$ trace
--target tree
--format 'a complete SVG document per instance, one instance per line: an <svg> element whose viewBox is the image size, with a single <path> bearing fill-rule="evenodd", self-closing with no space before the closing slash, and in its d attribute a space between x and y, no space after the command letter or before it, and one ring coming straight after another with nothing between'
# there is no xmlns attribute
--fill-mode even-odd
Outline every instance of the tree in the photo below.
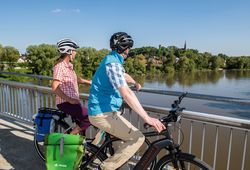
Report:
<svg viewBox="0 0 250 170"><path fill-rule="evenodd" d="M124 62L124 67L127 73L134 73L135 71L133 64L134 63L134 59L132 57L128 57L130 58L127 58L125 64Z"/></svg>
<svg viewBox="0 0 250 170"><path fill-rule="evenodd" d="M98 51L96 49L87 47L83 47L79 49L78 48L76 58L74 62L78 66L75 66L76 72L82 75L87 77L91 77L94 73L103 57L107 55L109 52L108 50L104 49L102 49Z"/></svg>
<svg viewBox="0 0 250 170"><path fill-rule="evenodd" d="M144 55L140 54L140 55L135 56L134 62L133 66L134 64L135 73L138 74L145 74L146 72L146 62L147 62Z"/></svg>
<svg viewBox="0 0 250 170"><path fill-rule="evenodd" d="M178 62L176 63L175 68L177 70L182 71L186 72L184 71L190 72L188 71L193 71L195 69L195 65L194 61L184 56L185 57L180 58Z"/></svg>
<svg viewBox="0 0 250 170"><path fill-rule="evenodd" d="M3 58L2 59L3 55L4 49L0 43L0 62L4 61L2 60Z"/></svg>
<svg viewBox="0 0 250 170"><path fill-rule="evenodd" d="M27 54L26 54L28 62L28 68L31 69L33 74L43 75L52 76L53 69L52 71L52 69L55 63L56 58L60 57L55 46L54 45L42 44L40 45L35 45L29 46L26 50Z"/></svg>
<svg viewBox="0 0 250 170"><path fill-rule="evenodd" d="M174 72L174 66L176 58L174 54L173 53L169 53L165 58L163 61L163 67L162 65L163 72L167 73Z"/></svg>
<svg viewBox="0 0 250 170"><path fill-rule="evenodd" d="M3 53L4 49L0 43L0 71L4 69L3 58Z"/></svg>
<svg viewBox="0 0 250 170"><path fill-rule="evenodd" d="M237 62L237 58L235 57L229 57L226 62L226 68L231 69L236 69L238 64Z"/></svg>
<svg viewBox="0 0 250 170"><path fill-rule="evenodd" d="M147 62L144 55L140 54L141 55L136 55L136 56L132 58L132 57L127 58L125 64L124 63L124 67L126 71L127 72L133 74L145 74L146 72L146 64Z"/></svg>
<svg viewBox="0 0 250 170"><path fill-rule="evenodd" d="M210 65L211 69L216 70L220 67L220 58L216 56L212 56L214 57L211 57L210 61L211 63L211 67Z"/></svg>
<svg viewBox="0 0 250 170"><path fill-rule="evenodd" d="M5 46L7 47L4 47L4 49L2 53L2 61L5 61L7 64L8 70L10 71L14 69L15 65L18 60L20 56L20 54L18 50L13 47L9 46Z"/></svg>

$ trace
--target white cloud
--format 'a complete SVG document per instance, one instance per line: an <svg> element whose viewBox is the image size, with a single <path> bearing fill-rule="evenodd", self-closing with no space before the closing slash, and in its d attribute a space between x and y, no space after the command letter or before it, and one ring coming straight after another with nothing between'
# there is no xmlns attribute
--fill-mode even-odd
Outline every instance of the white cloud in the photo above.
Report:
<svg viewBox="0 0 250 170"><path fill-rule="evenodd" d="M73 9L73 12L80 13L80 9Z"/></svg>
<svg viewBox="0 0 250 170"><path fill-rule="evenodd" d="M76 8L77 9L72 9L64 10L66 9L63 10L58 8L58 9L51 10L52 13L63 13L61 12L66 13L80 13L81 12L80 9Z"/></svg>
<svg viewBox="0 0 250 170"><path fill-rule="evenodd" d="M50 12L55 13L59 13L63 11L60 9L55 9Z"/></svg>

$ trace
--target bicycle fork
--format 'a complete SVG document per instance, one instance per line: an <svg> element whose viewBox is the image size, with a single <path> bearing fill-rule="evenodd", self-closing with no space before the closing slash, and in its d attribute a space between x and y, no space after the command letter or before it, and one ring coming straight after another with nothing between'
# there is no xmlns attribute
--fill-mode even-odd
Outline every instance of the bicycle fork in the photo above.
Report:
<svg viewBox="0 0 250 170"><path fill-rule="evenodd" d="M178 161L179 161L180 165L182 170L186 170L185 165L183 161L179 160L178 159L178 154L182 151L179 149L179 145L178 147L172 148L171 147L170 154L173 155L173 163L172 161L174 169L179 169Z"/></svg>

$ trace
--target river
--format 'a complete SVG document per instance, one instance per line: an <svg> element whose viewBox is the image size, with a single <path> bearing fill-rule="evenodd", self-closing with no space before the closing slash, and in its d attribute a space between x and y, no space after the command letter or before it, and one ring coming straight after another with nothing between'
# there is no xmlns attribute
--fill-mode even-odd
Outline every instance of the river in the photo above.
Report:
<svg viewBox="0 0 250 170"><path fill-rule="evenodd" d="M143 86L145 88L170 91L174 91L194 93L227 97L240 98L246 100L250 103L250 70L244 71L240 70L233 70L229 71L221 70L219 71L206 71L190 73L186 73L167 75L154 76L136 77ZM247 119L250 119L250 104L245 104L243 105L234 103L222 102L209 101L205 100L201 100L186 98L188 99L184 99L182 105L188 110L203 112L208 113L228 116ZM155 105L157 106L170 107L171 102L177 97L170 97L166 95L153 94L149 93L140 93L140 92L136 94L140 100L144 104Z"/></svg>

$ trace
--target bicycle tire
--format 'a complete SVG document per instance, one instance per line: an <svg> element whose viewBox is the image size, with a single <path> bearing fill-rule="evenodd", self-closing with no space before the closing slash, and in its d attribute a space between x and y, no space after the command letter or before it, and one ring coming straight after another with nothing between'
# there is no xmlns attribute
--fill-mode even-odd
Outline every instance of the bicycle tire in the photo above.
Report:
<svg viewBox="0 0 250 170"><path fill-rule="evenodd" d="M44 142L42 141L43 142L38 142L36 139L36 135L34 135L34 144L36 152L40 158L44 161L45 161L45 155ZM64 132L70 127L66 122L60 121L60 122L55 120L55 127L53 131L54 132Z"/></svg>
<svg viewBox="0 0 250 170"><path fill-rule="evenodd" d="M85 150L85 156L83 158L81 163L80 170L86 170L96 168L98 168L99 164L103 161L109 157L102 151L99 151L100 148L98 146L94 145L89 142L87 142L85 146L86 147ZM90 157L98 152L98 151L100 152L96 155L94 160L92 161L90 161Z"/></svg>
<svg viewBox="0 0 250 170"><path fill-rule="evenodd" d="M163 157L158 161L156 165L155 170L161 170L174 169L187 170L185 169L194 170L198 169L207 170L212 170L212 168L206 163L202 161L195 156L191 154L185 153L178 153L180 154L176 155L169 154ZM178 166L174 168L174 164ZM176 160L178 161L175 161Z"/></svg>

